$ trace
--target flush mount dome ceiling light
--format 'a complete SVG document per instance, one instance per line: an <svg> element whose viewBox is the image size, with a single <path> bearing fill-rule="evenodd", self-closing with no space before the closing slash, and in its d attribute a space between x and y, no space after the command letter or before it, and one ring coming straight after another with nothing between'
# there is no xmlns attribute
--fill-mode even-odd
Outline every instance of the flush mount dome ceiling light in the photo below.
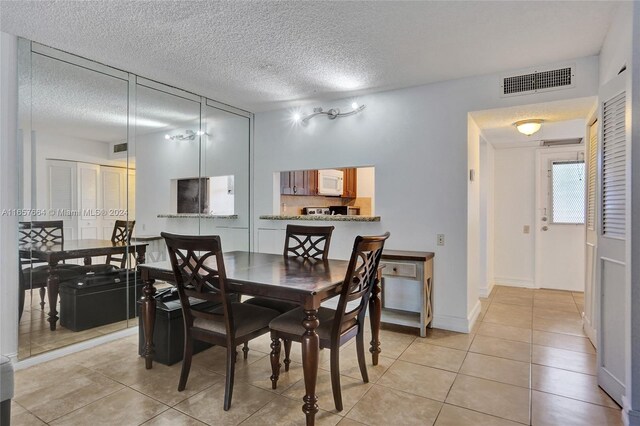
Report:
<svg viewBox="0 0 640 426"><path fill-rule="evenodd" d="M532 135L540 130L543 120L537 119L530 119L528 120L524 120L516 122L514 124L519 132L528 136Z"/></svg>

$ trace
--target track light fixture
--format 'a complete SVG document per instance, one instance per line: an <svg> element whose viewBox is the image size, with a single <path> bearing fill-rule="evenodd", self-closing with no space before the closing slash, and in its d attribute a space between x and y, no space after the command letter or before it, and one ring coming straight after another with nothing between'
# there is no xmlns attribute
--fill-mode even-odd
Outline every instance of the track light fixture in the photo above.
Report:
<svg viewBox="0 0 640 426"><path fill-rule="evenodd" d="M298 113L293 114L293 120L296 122L301 122L305 124L312 118L318 115L326 115L330 119L347 116L359 113L367 107L364 105L359 105L355 102L351 104L352 110L347 112L342 112L337 108L332 108L325 112L322 107L317 107L313 109L313 113L303 116Z"/></svg>
<svg viewBox="0 0 640 426"><path fill-rule="evenodd" d="M173 135L165 134L165 139L168 140L186 141L189 140L189 141L194 140L196 136L201 136L207 134L203 131L198 130L200 131L195 132L191 130L185 130L185 134L177 134Z"/></svg>

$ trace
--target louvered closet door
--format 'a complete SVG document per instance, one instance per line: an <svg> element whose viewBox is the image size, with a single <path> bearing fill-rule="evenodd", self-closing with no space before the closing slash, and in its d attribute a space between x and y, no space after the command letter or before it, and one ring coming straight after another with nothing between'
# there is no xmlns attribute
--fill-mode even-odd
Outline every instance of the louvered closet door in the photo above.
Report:
<svg viewBox="0 0 640 426"><path fill-rule="evenodd" d="M64 233L65 239L73 239L77 238L77 217L72 214L77 210L76 191L76 163L69 161L47 160L47 179L49 220L63 220Z"/></svg>
<svg viewBox="0 0 640 426"><path fill-rule="evenodd" d="M596 298L598 325L597 331L598 343L598 384L617 402L622 405L622 398L625 394L626 360L625 342L626 336L626 317L629 313L628 298L629 285L627 270L626 242L629 228L628 177L630 172L628 139L626 73L624 73L602 88L600 95L599 120L600 124L598 158L598 188L597 195L599 203L596 224L597 233Z"/></svg>
<svg viewBox="0 0 640 426"><path fill-rule="evenodd" d="M599 122L597 120L589 126L588 135L588 141L586 145L586 195L585 242L585 288L583 318L585 332L593 344L597 345L595 329L596 325L594 321L596 309L595 303L596 281L596 251L598 234L596 228L596 224L598 204L597 200L598 148L598 134Z"/></svg>

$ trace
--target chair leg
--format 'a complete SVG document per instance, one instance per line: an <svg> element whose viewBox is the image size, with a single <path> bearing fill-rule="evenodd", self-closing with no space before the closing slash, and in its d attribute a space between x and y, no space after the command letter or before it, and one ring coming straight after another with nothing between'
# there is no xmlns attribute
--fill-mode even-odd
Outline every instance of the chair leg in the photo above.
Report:
<svg viewBox="0 0 640 426"><path fill-rule="evenodd" d="M281 349L280 339L276 337L272 337L271 349L270 358L272 370L272 375L270 378L272 382L272 389L277 389L277 383L279 376L280 368L280 364L279 360L280 356L280 347Z"/></svg>
<svg viewBox="0 0 640 426"><path fill-rule="evenodd" d="M41 287L39 291L40 296L41 300L40 305L42 310L43 309L44 311L45 301L46 289L45 287Z"/></svg>
<svg viewBox="0 0 640 426"><path fill-rule="evenodd" d="M225 386L224 409L227 412L230 408L232 398L234 381L235 367L237 353L236 349L234 345L230 345L227 349L227 366Z"/></svg>
<svg viewBox="0 0 640 426"><path fill-rule="evenodd" d="M180 378L179 382L178 391L182 391L185 389L190 370L193 352L193 347L191 335L187 332L184 343L184 353L183 358Z"/></svg>
<svg viewBox="0 0 640 426"><path fill-rule="evenodd" d="M337 411L339 412L343 410L343 406L342 402L340 381L339 360L339 347L337 344L336 347L331 348L330 353L330 359L331 381L333 395L334 399L334 403Z"/></svg>
<svg viewBox="0 0 640 426"><path fill-rule="evenodd" d="M366 383L370 382L369 381L366 363L364 344L364 333L361 327L359 332L356 336L356 343L357 357L360 370L363 380Z"/></svg>
<svg viewBox="0 0 640 426"><path fill-rule="evenodd" d="M290 353L291 349L292 341L287 339L284 339L285 355L284 364L285 368L285 372L289 372L290 362L291 364L290 357Z"/></svg>
<svg viewBox="0 0 640 426"><path fill-rule="evenodd" d="M249 350L248 342L245 342L242 350L243 352L243 359L247 361Z"/></svg>

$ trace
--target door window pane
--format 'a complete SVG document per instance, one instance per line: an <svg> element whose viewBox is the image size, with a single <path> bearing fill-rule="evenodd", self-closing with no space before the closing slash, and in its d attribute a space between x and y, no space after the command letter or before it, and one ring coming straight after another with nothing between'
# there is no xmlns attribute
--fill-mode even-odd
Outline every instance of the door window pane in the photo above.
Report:
<svg viewBox="0 0 640 426"><path fill-rule="evenodd" d="M571 161L567 162L552 162L552 183L551 187L552 209L552 222L558 224L584 224L585 210L585 165L584 161Z"/></svg>

